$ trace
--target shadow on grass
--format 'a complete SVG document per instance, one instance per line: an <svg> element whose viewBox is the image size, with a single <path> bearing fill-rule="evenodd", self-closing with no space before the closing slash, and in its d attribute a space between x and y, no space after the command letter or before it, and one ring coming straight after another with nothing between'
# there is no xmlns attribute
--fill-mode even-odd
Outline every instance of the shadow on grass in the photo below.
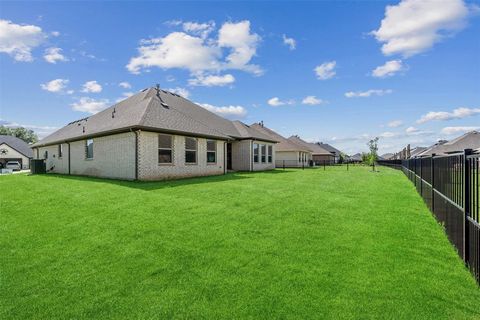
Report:
<svg viewBox="0 0 480 320"><path fill-rule="evenodd" d="M55 174L52 173L43 175L28 175L31 176L42 176L72 181L82 181L95 183L108 184L131 188L139 189L147 191L168 188L208 183L218 183L236 180L240 180L253 178L256 175L261 175L284 174L292 171L284 170L270 170L272 171L249 172L233 172L222 175L193 177L168 180L150 181L133 181L103 178L87 176Z"/></svg>

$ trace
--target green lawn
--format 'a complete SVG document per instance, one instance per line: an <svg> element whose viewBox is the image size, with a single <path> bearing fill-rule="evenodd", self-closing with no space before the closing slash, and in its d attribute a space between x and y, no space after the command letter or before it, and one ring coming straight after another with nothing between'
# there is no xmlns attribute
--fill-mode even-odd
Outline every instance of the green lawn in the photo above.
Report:
<svg viewBox="0 0 480 320"><path fill-rule="evenodd" d="M198 319L237 318L404 319L480 319L480 290L412 185L400 171L382 167L378 174L358 166L346 171L345 167L249 173L167 182L140 183L51 175L13 175L0 177L1 196L0 235L0 319L113 319L150 319L183 318Z"/></svg>

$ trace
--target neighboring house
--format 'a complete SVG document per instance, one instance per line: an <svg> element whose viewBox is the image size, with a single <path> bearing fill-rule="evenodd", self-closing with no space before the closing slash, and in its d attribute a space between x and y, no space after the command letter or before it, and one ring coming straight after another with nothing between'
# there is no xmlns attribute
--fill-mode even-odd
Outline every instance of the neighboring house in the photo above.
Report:
<svg viewBox="0 0 480 320"><path fill-rule="evenodd" d="M298 135L293 135L287 139L299 145L303 146L307 148L311 151L312 155L312 159L315 165L329 164L333 164L335 161L335 156L330 151L326 150L316 143L309 143L301 139Z"/></svg>
<svg viewBox="0 0 480 320"><path fill-rule="evenodd" d="M386 153L382 155L379 157L385 160L389 160L393 158L394 156L394 154L392 153ZM361 158L361 153L360 156Z"/></svg>
<svg viewBox="0 0 480 320"><path fill-rule="evenodd" d="M92 116L72 122L32 146L35 159L45 159L48 172L133 180L156 180L224 174L229 170L248 171L269 170L275 168L275 147L276 141L239 121L230 121L211 112L174 93L161 90L157 87L146 89Z"/></svg>
<svg viewBox="0 0 480 320"><path fill-rule="evenodd" d="M276 162L275 160L276 167L300 167L309 166L310 162L312 159L312 153L309 148L288 139L287 139L274 131L264 126L263 121L261 122L252 124L251 127L268 136L272 139L280 142L275 146L275 154Z"/></svg>
<svg viewBox="0 0 480 320"><path fill-rule="evenodd" d="M418 156L420 154L427 150L427 147L416 147L410 150L410 158L414 158Z"/></svg>
<svg viewBox="0 0 480 320"><path fill-rule="evenodd" d="M334 161L335 163L339 162L342 152L329 144L321 142L317 142L316 144L328 151L334 155Z"/></svg>
<svg viewBox="0 0 480 320"><path fill-rule="evenodd" d="M362 161L362 155L361 153L357 153L355 154L350 157L349 156L349 161L352 162L357 163L361 163Z"/></svg>
<svg viewBox="0 0 480 320"><path fill-rule="evenodd" d="M480 132L476 131L470 131L452 140L445 142L441 144L435 145L419 155L420 157L430 156L433 154L438 155L455 153L462 152L466 149L470 149L474 150L480 147Z"/></svg>
<svg viewBox="0 0 480 320"><path fill-rule="evenodd" d="M33 156L32 151L29 145L23 140L13 136L4 135L0 135L0 167L5 167L5 164L9 161L18 161L23 169L29 169L30 165L30 160Z"/></svg>

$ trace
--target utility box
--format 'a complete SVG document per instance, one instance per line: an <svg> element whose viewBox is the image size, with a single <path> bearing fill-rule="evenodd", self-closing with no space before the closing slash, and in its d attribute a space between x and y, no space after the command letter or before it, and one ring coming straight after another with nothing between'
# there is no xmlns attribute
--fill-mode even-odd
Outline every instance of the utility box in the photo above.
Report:
<svg viewBox="0 0 480 320"><path fill-rule="evenodd" d="M30 166L31 174L45 174L46 172L46 165L45 160L41 159L32 159L30 163Z"/></svg>

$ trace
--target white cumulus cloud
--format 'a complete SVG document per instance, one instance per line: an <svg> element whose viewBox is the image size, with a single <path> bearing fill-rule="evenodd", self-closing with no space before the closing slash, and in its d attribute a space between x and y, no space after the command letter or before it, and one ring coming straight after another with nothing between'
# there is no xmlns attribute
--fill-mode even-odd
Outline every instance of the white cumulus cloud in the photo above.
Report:
<svg viewBox="0 0 480 320"><path fill-rule="evenodd" d="M360 91L352 92L354 91L346 92L345 95L347 98L364 97L369 97L373 95L380 96L381 96L392 93L393 91L390 89L383 90L377 89L373 89L365 91Z"/></svg>
<svg viewBox="0 0 480 320"><path fill-rule="evenodd" d="M271 106L275 106L274 107L285 105L290 105L295 103L295 101L293 100L283 101L278 98L278 97L274 97L270 99L266 102Z"/></svg>
<svg viewBox="0 0 480 320"><path fill-rule="evenodd" d="M326 80L331 78L335 76L336 75L336 71L334 70L336 66L336 61L329 61L331 62L326 62L322 64L317 66L314 70L316 74L318 79L322 80Z"/></svg>
<svg viewBox="0 0 480 320"><path fill-rule="evenodd" d="M130 89L132 87L130 83L128 82L120 82L118 85L123 88L126 89Z"/></svg>
<svg viewBox="0 0 480 320"><path fill-rule="evenodd" d="M42 89L50 92L57 93L64 93L67 86L69 82L69 80L65 79L55 79L40 85ZM74 92L72 91L68 91L66 92L70 94Z"/></svg>
<svg viewBox="0 0 480 320"><path fill-rule="evenodd" d="M201 36L202 38L206 38L215 28L215 22L211 21L205 23L189 22L183 22L182 27L183 25L183 30L188 33Z"/></svg>
<svg viewBox="0 0 480 320"><path fill-rule="evenodd" d="M442 133L446 135L451 135L469 132L470 131L479 130L480 128L479 126L458 126L454 127L446 127L441 130L441 134Z"/></svg>
<svg viewBox="0 0 480 320"><path fill-rule="evenodd" d="M416 122L420 124L425 123L431 121L441 121L465 118L480 114L480 108L468 108L463 107L452 110L452 112L440 111L437 112L433 111L429 112L421 117L418 121Z"/></svg>
<svg viewBox="0 0 480 320"><path fill-rule="evenodd" d="M175 87L177 88L170 88L166 89L166 90L177 94L187 99L189 98L190 94L190 93L187 89L179 87Z"/></svg>
<svg viewBox="0 0 480 320"><path fill-rule="evenodd" d="M379 29L371 32L379 42L383 43L382 47L382 51L384 55L400 54L405 57L409 57L427 50L436 43L460 30L466 25L466 21L469 11L467 5L461 0L447 0L437 1L415 0L404 0L396 5L387 5L385 12L385 16L381 22Z"/></svg>
<svg viewBox="0 0 480 320"><path fill-rule="evenodd" d="M307 96L302 100L302 104L309 105L318 105L324 103L324 101L315 97L316 96Z"/></svg>
<svg viewBox="0 0 480 320"><path fill-rule="evenodd" d="M387 127L395 128L399 127L403 125L403 121L399 120L394 120L392 121L387 124L389 126Z"/></svg>
<svg viewBox="0 0 480 320"><path fill-rule="evenodd" d="M290 50L295 50L296 48L296 40L292 38L287 37L285 34L282 35L283 43L288 46Z"/></svg>
<svg viewBox="0 0 480 320"><path fill-rule="evenodd" d="M62 54L62 49L57 47L52 47L46 49L43 56L45 60L46 61L50 63L55 64L59 61L64 61L62 62L69 61L67 60L69 59Z"/></svg>
<svg viewBox="0 0 480 320"><path fill-rule="evenodd" d="M104 99L95 99L87 97L82 97L76 102L71 104L72 109L76 111L84 112L92 114L98 113L100 111L108 107L109 101L110 100Z"/></svg>
<svg viewBox="0 0 480 320"><path fill-rule="evenodd" d="M250 63L251 59L256 55L256 51L261 39L259 35L251 32L250 21L225 22L218 31L218 39L211 36L198 35L198 32L207 30L200 24L191 23L184 26L184 32L172 32L164 37L142 40L138 49L138 55L130 59L126 69L133 73L140 73L141 70L156 67L164 69L178 68L187 70L194 74L209 72L217 72L231 69L236 70L241 70L259 75L264 71L258 66ZM209 24L209 28L213 28L214 24Z"/></svg>
<svg viewBox="0 0 480 320"><path fill-rule="evenodd" d="M392 76L401 71L405 69L401 60L391 60L389 61L388 61L383 65L376 67L372 72L372 77L383 78Z"/></svg>
<svg viewBox="0 0 480 320"><path fill-rule="evenodd" d="M229 74L221 75L209 75L205 76L200 74L193 78L188 80L189 84L193 86L223 86L234 83L235 79L233 75Z"/></svg>
<svg viewBox="0 0 480 320"><path fill-rule="evenodd" d="M247 114L247 110L244 107L240 106L232 106L234 105L227 106L223 106L219 107L209 104L203 103L199 103L197 104L209 111L217 114L224 117L229 118L242 118Z"/></svg>
<svg viewBox="0 0 480 320"><path fill-rule="evenodd" d="M82 92L87 93L98 93L102 91L102 86L96 81L87 81L87 82L83 84L83 87Z"/></svg>
<svg viewBox="0 0 480 320"><path fill-rule="evenodd" d="M5 53L13 57L16 61L29 62L33 61L32 50L44 42L47 37L39 26L31 25L21 25L13 23L12 21L0 19L0 52Z"/></svg>

